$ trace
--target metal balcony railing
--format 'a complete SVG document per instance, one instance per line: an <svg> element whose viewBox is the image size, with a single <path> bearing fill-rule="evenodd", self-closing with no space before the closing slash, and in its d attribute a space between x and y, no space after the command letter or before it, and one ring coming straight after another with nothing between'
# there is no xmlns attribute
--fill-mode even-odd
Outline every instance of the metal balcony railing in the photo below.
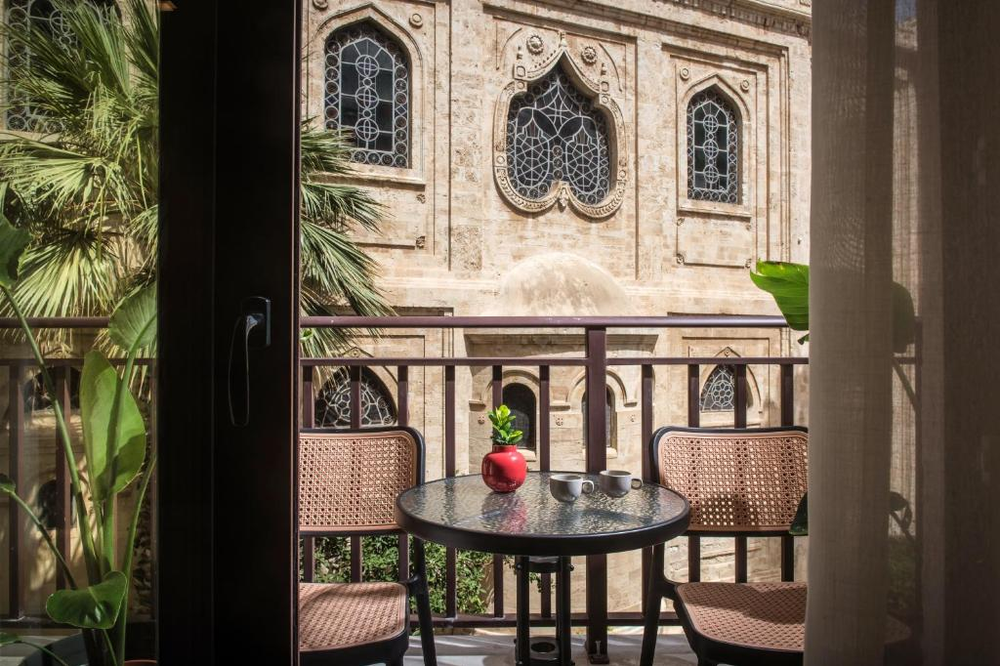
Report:
<svg viewBox="0 0 1000 666"><path fill-rule="evenodd" d="M662 366L685 366L686 385L676 387L687 395L687 426L700 426L701 367L723 364L734 366L735 396L732 425L746 427L748 398L747 367L754 364L778 367L779 425L794 425L795 367L808 363L808 358L775 356L755 357L609 356L608 332L629 329L785 329L786 323L782 317L748 316L578 317L476 317L420 316L375 318L339 317L301 317L301 328L379 329L404 329L462 331L550 332L565 329L583 333L578 356L419 357L301 358L301 422L313 425L318 368L346 368L350 385L351 427L361 427L362 368L369 367L395 368L398 424L407 425L411 395L411 368L441 368L442 385L425 387L425 391L440 391L443 408L443 436L439 443L428 439L428 450L440 445L445 475L456 475L456 368L490 368L492 405L502 402L504 367L537 368L538 388L536 464L543 472L551 467L551 407L550 378L553 367L572 366L584 369L587 395L605 395L608 367L639 367L642 453L642 476L649 481L648 443L657 424L654 414L654 369ZM586 568L586 613L574 615L574 624L587 627L588 647L606 645L608 626L643 624L639 612L608 613L607 556L589 556ZM457 554L449 548L446 559L445 613L436 618L437 625L455 627L514 626L514 617L505 615L502 557L493 558L493 613L474 616L458 612ZM608 426L605 401L589 400L586 405L585 466L589 473L607 468L606 430ZM22 618L21 568L29 561L23 536L16 528L7 533L9 589L6 619ZM61 448L56 446L57 507L56 544L68 554L70 537L68 480ZM16 482L22 474L26 423L24 409L9 409L8 430L9 476ZM35 364L30 358L5 358L0 363L9 375L9 405L23 405L23 388ZM37 328L101 329L107 325L107 318L39 318L30 321ZM57 375L57 399L69 408L71 371L82 367L82 358L52 360ZM532 617L533 624L554 623L551 602L552 583L548 575L542 575L540 612ZM688 537L688 578L693 581L701 578L701 545L698 536ZM785 535L781 539L781 578L793 579L793 538ZM735 580L747 580L747 540L735 538ZM303 568L306 581L314 578L314 538L303 538ZM362 579L361 537L351 537L351 579ZM400 537L399 571L407 571L406 536ZM9 526L21 525L16 504L9 503ZM643 553L643 595L651 549ZM661 623L677 622L673 613L662 613ZM15 328L16 321L0 319L0 328Z"/></svg>

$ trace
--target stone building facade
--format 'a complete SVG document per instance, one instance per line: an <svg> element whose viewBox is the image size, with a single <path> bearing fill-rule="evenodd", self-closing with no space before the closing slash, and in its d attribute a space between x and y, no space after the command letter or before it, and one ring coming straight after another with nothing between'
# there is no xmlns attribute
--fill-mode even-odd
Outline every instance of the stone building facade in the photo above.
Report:
<svg viewBox="0 0 1000 666"><path fill-rule="evenodd" d="M391 213L380 234L360 237L382 268L382 285L399 314L482 315L775 314L773 302L753 286L746 273L757 259L807 261L809 200L810 0L345 0L308 0L304 18L303 111L318 124L350 131L356 143L356 174L346 181L368 189ZM760 330L612 330L608 350L612 356L719 356L718 366L702 368L702 425L732 424L732 379L725 357L797 355L805 352L787 332ZM392 330L377 340L359 340L354 354L369 356L570 356L582 353L581 331L550 329L541 331ZM552 467L583 470L584 387L582 367L552 367L550 381ZM641 449L639 368L610 365L607 385L609 466L639 471ZM491 368L456 369L457 472L475 471L488 445ZM409 421L428 438L428 478L443 476L443 369L413 367L410 371ZM534 462L540 370L527 361L503 370L504 400L515 406L531 430L524 452ZM687 423L686 369L658 367L655 382L655 425ZM778 418L777 369L750 366L748 424L775 424ZM375 366L366 375L366 421L383 422L395 419L396 368ZM611 609L636 609L638 602L638 556L611 556ZM706 577L732 575L731 548L720 541L705 552ZM336 377L324 387L318 412L343 419L344 387ZM776 575L778 565L771 545L753 542L750 575ZM671 569L684 578L684 547L671 546ZM798 400L796 419L805 423L805 400ZM804 388L807 371L798 370L797 381Z"/></svg>

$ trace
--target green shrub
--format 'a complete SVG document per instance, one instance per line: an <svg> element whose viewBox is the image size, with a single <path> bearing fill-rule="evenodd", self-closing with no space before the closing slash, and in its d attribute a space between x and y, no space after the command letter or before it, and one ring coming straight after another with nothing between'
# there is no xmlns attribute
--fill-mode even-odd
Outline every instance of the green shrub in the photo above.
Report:
<svg viewBox="0 0 1000 666"><path fill-rule="evenodd" d="M488 593L485 585L493 557L488 554L471 551L457 551L457 612L471 614L487 612ZM399 581L398 558L398 538L394 536L375 536L362 538L362 579L368 581ZM348 538L330 537L316 539L315 552L316 566L314 580L318 582L346 582L350 580L350 546ZM427 574L432 613L444 614L445 610L446 572L446 549L438 544L426 543Z"/></svg>

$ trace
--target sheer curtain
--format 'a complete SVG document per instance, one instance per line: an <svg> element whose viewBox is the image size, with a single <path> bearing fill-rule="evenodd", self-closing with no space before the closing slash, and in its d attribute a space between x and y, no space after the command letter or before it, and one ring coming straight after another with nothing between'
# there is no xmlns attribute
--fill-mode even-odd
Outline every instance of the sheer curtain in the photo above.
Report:
<svg viewBox="0 0 1000 666"><path fill-rule="evenodd" d="M1000 495L994 492L1000 480L1000 169L1000 1L981 0L822 0L813 3L814 57L811 259L810 533L806 660L807 665L858 666L873 664L1000 664Z"/></svg>

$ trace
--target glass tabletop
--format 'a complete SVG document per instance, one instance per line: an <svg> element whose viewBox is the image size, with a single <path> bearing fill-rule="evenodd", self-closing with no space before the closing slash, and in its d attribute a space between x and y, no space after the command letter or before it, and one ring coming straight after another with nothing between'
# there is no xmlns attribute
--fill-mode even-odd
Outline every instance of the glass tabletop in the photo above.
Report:
<svg viewBox="0 0 1000 666"><path fill-rule="evenodd" d="M608 497L598 489L569 504L557 501L549 492L549 477L556 472L529 472L525 483L514 493L495 493L486 486L478 474L437 480L405 491L397 498L396 519L403 529L422 538L451 546L504 554L537 555L578 555L617 552L659 543L683 532L687 525L688 503L677 493L655 484L646 484L621 498ZM598 475L580 474L596 484Z"/></svg>

